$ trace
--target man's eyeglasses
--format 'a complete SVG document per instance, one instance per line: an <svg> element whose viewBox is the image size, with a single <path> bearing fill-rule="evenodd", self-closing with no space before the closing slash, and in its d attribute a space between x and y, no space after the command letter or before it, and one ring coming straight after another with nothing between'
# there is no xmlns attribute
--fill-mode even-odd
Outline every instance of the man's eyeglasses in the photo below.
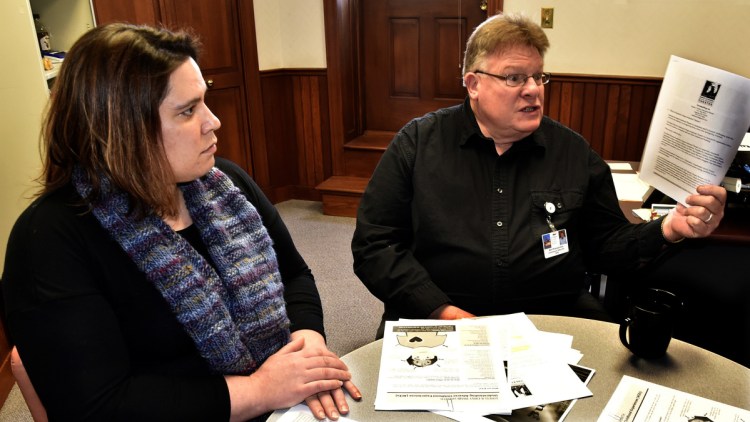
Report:
<svg viewBox="0 0 750 422"><path fill-rule="evenodd" d="M513 74L499 75L478 70L475 70L474 73L482 74L494 77L504 81L508 87L516 87L524 85L528 78L532 78L537 85L547 84L550 80L551 74L546 72L529 75L521 74Z"/></svg>

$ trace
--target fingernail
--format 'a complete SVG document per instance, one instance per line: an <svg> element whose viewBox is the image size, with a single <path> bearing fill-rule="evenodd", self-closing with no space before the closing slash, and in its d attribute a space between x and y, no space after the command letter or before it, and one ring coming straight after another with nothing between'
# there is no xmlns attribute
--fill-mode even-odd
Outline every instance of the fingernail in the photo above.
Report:
<svg viewBox="0 0 750 422"><path fill-rule="evenodd" d="M325 419L326 417L326 415L324 411L320 411L318 414L318 419Z"/></svg>
<svg viewBox="0 0 750 422"><path fill-rule="evenodd" d="M339 418L339 414L335 411L333 411L331 415L332 420L333 419L337 419Z"/></svg>

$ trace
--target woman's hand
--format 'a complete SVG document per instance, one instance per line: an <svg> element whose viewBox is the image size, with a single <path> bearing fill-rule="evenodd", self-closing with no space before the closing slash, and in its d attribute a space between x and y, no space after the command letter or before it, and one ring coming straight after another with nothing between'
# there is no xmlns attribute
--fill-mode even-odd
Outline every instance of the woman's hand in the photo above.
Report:
<svg viewBox="0 0 750 422"><path fill-rule="evenodd" d="M724 187L713 185L702 185L697 187L698 194L687 196L686 201L689 207L678 204L675 209L666 216L662 228L665 239L670 242L677 242L684 238L697 238L709 236L718 226L723 216L727 193Z"/></svg>
<svg viewBox="0 0 750 422"><path fill-rule="evenodd" d="M324 348L313 345L306 345L306 338L298 336L266 360L255 373L249 376L225 376L230 395L232 421L243 421L270 411L293 406L321 392L334 391L340 388L351 376L346 365L333 353Z"/></svg>
<svg viewBox="0 0 750 422"><path fill-rule="evenodd" d="M356 386L351 380L345 380L342 387L320 392L310 396L305 399L306 403L315 417L322 420L327 417L332 420L337 420L340 414L347 414L349 410L346 397L344 390L353 398L358 401L362 398L361 393ZM312 330L299 330L292 333L292 339L305 338L305 348L310 348L314 352L318 351L331 353L327 348L323 336L317 332Z"/></svg>

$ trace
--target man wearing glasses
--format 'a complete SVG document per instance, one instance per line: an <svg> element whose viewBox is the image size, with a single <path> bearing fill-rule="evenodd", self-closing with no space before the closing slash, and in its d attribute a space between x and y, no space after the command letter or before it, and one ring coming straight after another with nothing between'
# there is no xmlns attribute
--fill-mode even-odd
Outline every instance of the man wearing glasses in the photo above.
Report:
<svg viewBox="0 0 750 422"><path fill-rule="evenodd" d="M667 245L689 238L706 237L717 227L723 215L726 191L718 186L701 186L687 201L690 207L679 207L662 219L644 224L630 224L620 209L609 167L579 134L543 115L544 89L551 76L544 71L544 55L550 43L540 27L521 15L496 15L479 25L468 40L463 69L467 97L462 105L442 109L413 120L400 130L382 157L361 200L352 246L355 273L375 296L385 303L384 319L413 318L451 319L518 312L564 315L609 320L609 315L585 287L586 272L604 273L633 268L658 254Z"/></svg>

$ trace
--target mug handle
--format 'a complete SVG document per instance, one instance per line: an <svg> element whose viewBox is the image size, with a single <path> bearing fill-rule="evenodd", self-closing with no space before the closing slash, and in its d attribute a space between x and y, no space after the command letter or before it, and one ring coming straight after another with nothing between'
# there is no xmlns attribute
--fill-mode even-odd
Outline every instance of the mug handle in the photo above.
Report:
<svg viewBox="0 0 750 422"><path fill-rule="evenodd" d="M627 329L633 320L629 317L626 317L620 324L619 332L619 336L621 341L623 345L629 349L630 349L630 346L627 339L626 334Z"/></svg>

